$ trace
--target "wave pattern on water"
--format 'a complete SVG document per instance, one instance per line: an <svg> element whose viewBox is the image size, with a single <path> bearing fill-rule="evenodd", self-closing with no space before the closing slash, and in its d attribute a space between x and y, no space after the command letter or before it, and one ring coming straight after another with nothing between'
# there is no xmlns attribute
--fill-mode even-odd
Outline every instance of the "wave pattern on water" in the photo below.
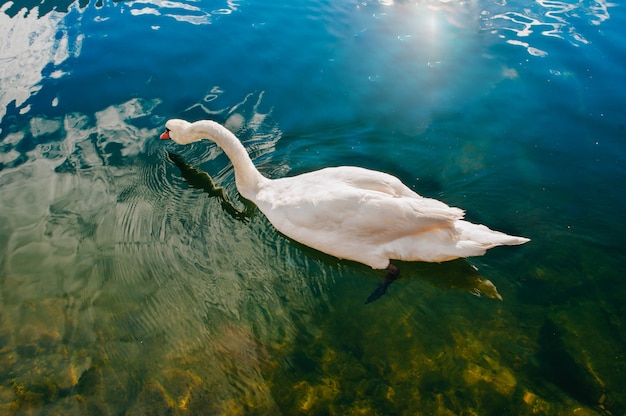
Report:
<svg viewBox="0 0 626 416"><path fill-rule="evenodd" d="M406 1L379 0L372 2L362 2L356 7L363 8L371 7L377 12L372 16L376 19L386 19L389 13L379 6L403 9L404 13L411 14L421 8L421 16L431 16L426 19L417 15L414 20L421 21L421 27L435 31L438 18L444 18L453 27L471 27L472 23L477 21L481 29L495 34L509 44L523 47L533 56L544 57L551 52L545 44L545 38L556 38L564 40L576 47L590 43L583 33L589 25L598 26L610 18L610 8L618 5L605 0L573 1L555 0L534 0L530 2L517 0L510 1L502 0L491 0L479 3L472 2L432 0L427 2L410 0ZM410 40L413 34L399 34L398 40ZM432 37L442 37L442 34L434 32ZM438 16L432 15L432 11L440 11Z"/></svg>
<svg viewBox="0 0 626 416"><path fill-rule="evenodd" d="M215 8L215 2L191 1L149 0L137 0L126 2L118 0L112 0L117 7L130 7L130 13L135 16L146 15L165 16L178 20L198 25L211 23L216 16L231 14L240 8L240 0L225 0L222 7ZM73 6L82 9L90 5L90 0L60 0L35 2L20 0L6 2L0 11L5 13L12 19L20 13L35 18L40 18L51 13L67 13ZM91 2L95 7L102 8L106 3L102 0ZM210 7L205 7L208 3Z"/></svg>
<svg viewBox="0 0 626 416"><path fill-rule="evenodd" d="M215 5L213 1L208 8L206 2L184 1L154 0L137 0L126 3L130 9L131 14L138 16L141 15L150 15L170 17L176 20L198 25L211 24L216 17L230 14L238 10L240 6L238 0L226 0L224 6L220 8L214 9Z"/></svg>
<svg viewBox="0 0 626 416"><path fill-rule="evenodd" d="M536 35L562 39L577 47L591 42L583 34L586 25L599 25L610 18L609 8L617 6L605 0L598 0L571 2L556 0L537 0L529 5L525 2L494 2L482 12L482 18L483 28L493 32L510 44L526 48L529 54L540 57L548 55L550 51L542 49L543 41Z"/></svg>
<svg viewBox="0 0 626 416"><path fill-rule="evenodd" d="M209 141L187 148L157 140L163 120L155 127L136 127L154 114L160 100L134 100L88 115L73 113L60 119L37 117L30 120L30 132L13 138L15 150L30 137L62 137L63 141L47 140L21 155L22 163L0 171L3 198L0 202L2 291L3 336L17 337L5 349L17 353L24 363L24 345L44 345L51 337L54 348L40 347L39 360L34 366L54 385L64 389L95 389L101 397L118 392L118 400L99 404L118 414L134 403L130 410L145 411L150 389L186 390L199 410L222 409L245 400L245 406L260 406L268 411L276 408L261 371L268 363L268 348L276 349L302 331L293 327L320 304L329 277L324 269L294 254L295 248L275 234L263 216L253 216L248 224L232 221L215 201L198 189L190 188L165 152L168 147L202 164L210 161L218 166L216 180L232 181L232 168ZM249 94L239 103L209 115L223 120L249 143L255 160L268 159L281 135L267 115L260 112L263 94ZM41 381L13 366L14 382L28 390ZM56 354L57 345L71 358L54 369L41 367ZM208 116L206 108L192 106L185 114L198 112ZM293 263L275 262L278 252ZM34 312L26 315L22 311L27 304L33 305ZM319 283L310 289L310 274ZM65 379L69 371L75 378ZM63 399L52 405L62 406Z"/></svg>
<svg viewBox="0 0 626 416"><path fill-rule="evenodd" d="M565 4L561 1L493 2L390 0L346 2L296 0L288 2L141 1L121 3L15 1L2 6L0 33L7 35L6 74L1 76L0 196L0 413L115 414L329 414L395 414L417 409L424 414L503 413L524 414L623 413L625 405L623 252L620 232L625 222L613 213L623 202L623 76L619 62L624 50L617 11L599 0ZM393 173L419 192L467 209L467 216L496 228L532 237L530 245L492 250L484 257L438 264L402 263L403 275L379 302L362 305L382 277L380 272L319 253L280 236L261 215L238 198L230 162L209 140L183 147L157 138L169 117L211 118L229 127L242 139L260 170L272 178L337 164L355 164ZM520 59L527 51L564 59Z"/></svg>
<svg viewBox="0 0 626 416"><path fill-rule="evenodd" d="M20 16L9 17L6 13L13 4L9 2L0 7L0 59L3 69L0 75L0 121L4 117L10 105L19 109L22 114L29 110L28 106L21 108L30 96L37 93L41 87L40 82L45 77L58 78L64 75L63 71L57 68L61 63L70 57L75 57L79 55L82 47L83 35L70 35L63 18L64 14L54 13L40 17L33 14L27 14ZM51 71L46 70L53 67Z"/></svg>

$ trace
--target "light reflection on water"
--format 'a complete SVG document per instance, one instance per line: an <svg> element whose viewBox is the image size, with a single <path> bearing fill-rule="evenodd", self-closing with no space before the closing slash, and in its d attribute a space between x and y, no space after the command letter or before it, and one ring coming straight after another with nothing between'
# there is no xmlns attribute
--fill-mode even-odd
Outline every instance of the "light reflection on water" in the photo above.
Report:
<svg viewBox="0 0 626 416"><path fill-rule="evenodd" d="M176 20L197 25L211 24L215 18L221 15L227 15L237 11L240 3L238 0L227 0L223 8L219 8L212 10L207 10L191 2L185 2L154 0L143 0L139 1L132 1L127 3L130 7L130 14L138 16L147 14L172 18Z"/></svg>
<svg viewBox="0 0 626 416"><path fill-rule="evenodd" d="M551 51L542 49L544 42L542 37L552 37L565 40L576 47L590 43L583 33L588 25L599 25L610 18L609 8L617 5L603 0L599 0L575 2L537 0L530 8L523 2L509 2L497 3L482 12L484 27L496 33L510 44L525 47L529 54L542 57L547 55Z"/></svg>
<svg viewBox="0 0 626 416"><path fill-rule="evenodd" d="M421 22L415 26L422 28L432 43L438 43L446 33L437 33L437 18L444 18L449 25L464 28L479 25L481 29L493 33L509 44L525 47L530 55L542 57L551 52L545 49L545 38L553 37L564 40L575 46L585 45L590 42L583 33L589 25L600 25L610 18L610 9L618 4L602 0L571 2L554 0L516 1L442 1L438 0L423 2L410 1L391 1L361 2L359 8L375 4L401 9L406 18L414 22ZM385 19L390 12L386 11L374 17ZM406 35L400 35L399 39L406 39ZM414 7L417 3L421 7Z"/></svg>
<svg viewBox="0 0 626 416"><path fill-rule="evenodd" d="M1 79L0 192L1 305L0 312L0 409L10 414L43 411L71 414L168 412L182 414L403 413L446 414L467 412L535 414L596 413L606 408L623 409L621 310L605 286L620 284L609 280L622 265L606 230L615 224L605 216L588 224L589 200L613 188L612 183L593 184L599 166L585 162L586 173L564 174L577 180L576 191L597 189L590 197L572 198L572 188L549 168L560 151L568 161L579 157L574 142L564 150L552 142L531 147L538 136L502 132L517 125L495 120L496 107L506 107L510 121L536 114L518 84L529 80L523 68L492 52L491 45L522 45L533 55L548 59L556 48L547 38L585 47L584 27L607 21L609 4L594 1L567 6L559 2L505 3L387 1L313 5L285 12L275 4L178 2L138 2L70 7L68 14L32 9L27 13L7 3L0 14L3 60L9 64ZM390 287L390 294L367 308L362 304L382 276L368 268L325 256L279 236L259 213L246 211L247 220L227 214L221 201L183 173L182 166L208 173L238 210L246 210L234 187L232 168L220 151L206 142L183 147L157 140L165 119L174 114L188 119L217 118L242 138L262 172L273 177L338 163L366 165L396 173L419 191L469 209L467 215L534 238L529 247L500 249L483 258L439 264L402 264L404 278ZM220 58L253 56L219 72L221 63L191 52L191 65L171 61L189 58L183 44L166 44L156 62L117 56L121 65L108 67L112 56L84 46L109 46L106 39L135 39L109 30L125 14L150 29L142 40L150 55L187 23L206 31L227 19L240 20L254 34L235 38L233 45L216 36L208 48ZM560 107L554 96L545 100L573 121L584 108L584 86L570 70L549 73L577 98ZM85 55L97 62L86 72L89 97L81 102L81 89L68 91ZM306 22L321 22L302 41L298 17L308 15ZM105 23L94 36L81 32L81 24ZM583 160L607 154L582 145ZM98 108L91 113L71 108L70 101ZM320 26L332 35L332 41L316 41ZM108 88L128 89L121 101ZM518 130L533 131L526 119ZM267 41L272 53L260 52Z"/></svg>
<svg viewBox="0 0 626 416"><path fill-rule="evenodd" d="M80 54L83 35L72 36L68 35L63 14L52 13L39 18L35 13L10 17L5 13L13 3L9 2L3 4L0 8L0 59L3 69L0 75L0 118L4 117L8 104L20 108L31 95L36 93L41 87L40 83L45 75L45 68L57 66L69 58ZM63 71L57 70L47 74L52 78L58 78L65 75ZM20 111L27 112L28 106Z"/></svg>
<svg viewBox="0 0 626 416"><path fill-rule="evenodd" d="M223 401L239 406L241 397L233 397L233 390L244 393L246 403L268 406L272 401L260 371L268 359L267 348L289 342L303 329L294 327L294 311L301 322L323 299L329 277L325 270L298 259L294 248L271 232L263 217L254 216L248 225L223 220L224 211L199 190L188 189L164 153L156 130L135 128L132 121L152 113L157 102L136 100L96 113L95 126L85 115L71 114L63 120L32 120L32 133L63 134L67 139L50 145L38 145L24 165L2 172L3 196L1 206L5 252L3 266L3 335L15 337L19 356L56 385L55 400L76 391L79 381L93 372L106 379L107 386L94 386L111 395L110 388L143 389L144 377L139 375L145 370L170 392L182 387L203 389L215 410L228 406ZM231 126L253 132L251 146L258 157L273 151L272 140L280 137L255 110L263 95L247 106L247 99L225 112ZM15 383L37 390L39 381L18 372ZM69 357L55 368L45 365L60 353ZM107 404L114 414L124 410L127 403ZM37 351L31 360L20 353L26 347ZM114 371L119 387L106 376L101 371ZM299 306L285 308L293 302ZM206 161L208 153L199 156Z"/></svg>

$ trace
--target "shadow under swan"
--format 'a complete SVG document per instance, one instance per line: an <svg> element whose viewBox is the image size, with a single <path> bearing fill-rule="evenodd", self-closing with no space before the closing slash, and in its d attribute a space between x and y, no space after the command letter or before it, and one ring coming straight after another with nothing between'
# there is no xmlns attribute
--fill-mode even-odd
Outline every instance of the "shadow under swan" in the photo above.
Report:
<svg viewBox="0 0 626 416"><path fill-rule="evenodd" d="M489 280L481 276L477 268L469 263L464 258L441 263L411 262L402 266L406 272L405 276L414 275L422 276L424 280L433 285L445 289L454 289L469 292L476 296L485 296L492 299L502 300L502 296L498 292L496 286ZM220 202L222 209L234 219L247 224L256 211L256 205L239 195L238 198L244 208L242 209L235 207L222 186L217 186L209 174L189 164L179 155L167 151L167 156L179 169L184 180L193 188L202 190L211 197L217 198ZM366 303L374 302L387 292L388 288L396 279L383 279L378 286L367 299ZM286 238L308 255L312 257L320 256L325 257L330 256L308 247L286 236ZM354 263L348 260L341 260L350 263ZM355 263L357 267L362 265ZM402 280L407 278L402 276Z"/></svg>

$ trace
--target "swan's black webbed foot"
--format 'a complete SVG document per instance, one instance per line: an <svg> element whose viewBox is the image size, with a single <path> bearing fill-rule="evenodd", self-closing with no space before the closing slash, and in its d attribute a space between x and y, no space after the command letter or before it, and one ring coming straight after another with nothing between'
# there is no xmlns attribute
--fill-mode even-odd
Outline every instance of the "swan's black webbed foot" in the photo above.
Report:
<svg viewBox="0 0 626 416"><path fill-rule="evenodd" d="M374 291L367 299L365 302L367 304L373 302L381 297L386 293L387 289L400 275L400 271L398 267L391 263L386 268L388 273L379 285Z"/></svg>

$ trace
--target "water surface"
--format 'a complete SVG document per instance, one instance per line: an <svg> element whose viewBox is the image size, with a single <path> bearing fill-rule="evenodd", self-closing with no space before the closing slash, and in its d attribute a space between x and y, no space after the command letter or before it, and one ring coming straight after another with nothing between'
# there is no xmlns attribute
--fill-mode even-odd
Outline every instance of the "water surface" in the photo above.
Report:
<svg viewBox="0 0 626 416"><path fill-rule="evenodd" d="M624 8L604 1L297 1L270 3L253 0L92 2L14 0L0 7L0 412L83 414L466 414L622 414L626 413L625 296L623 235L626 194ZM533 240L524 246L496 248L482 257L439 264L401 263L402 277L379 302L363 305L383 275L364 266L327 256L282 237L259 212L237 196L231 164L217 147L205 142L182 147L157 140L166 119L174 117L217 120L239 136L265 176L280 177L336 165L357 165L392 173L418 192L465 209L470 220Z"/></svg>

